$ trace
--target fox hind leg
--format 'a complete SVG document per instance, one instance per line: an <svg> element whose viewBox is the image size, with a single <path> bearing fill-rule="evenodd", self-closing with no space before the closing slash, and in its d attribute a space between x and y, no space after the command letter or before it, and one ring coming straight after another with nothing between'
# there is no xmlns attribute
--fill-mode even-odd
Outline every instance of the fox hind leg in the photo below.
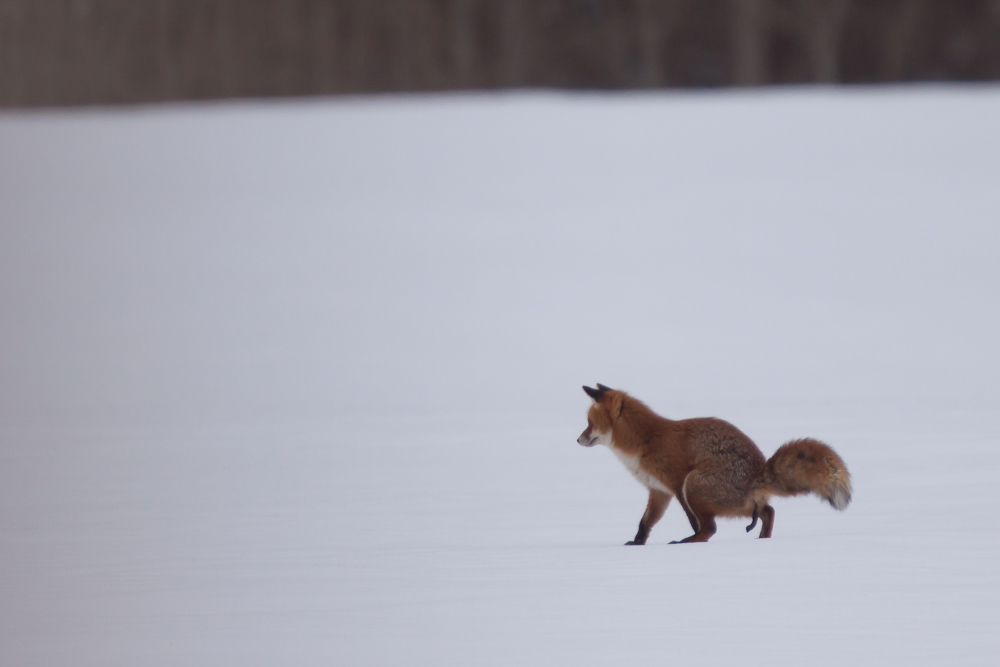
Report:
<svg viewBox="0 0 1000 667"><path fill-rule="evenodd" d="M677 497L691 525L696 534L699 529L699 522L688 503L683 492L683 486L682 491Z"/></svg>
<svg viewBox="0 0 1000 667"><path fill-rule="evenodd" d="M757 501L755 499L754 504L751 523L746 527L746 532L750 532L756 525L758 521L759 514Z"/></svg>
<svg viewBox="0 0 1000 667"><path fill-rule="evenodd" d="M658 490L650 489L647 507L643 516L639 524L638 530L633 540L626 543L626 545L644 545L652 528L662 517L672 497L671 495Z"/></svg>
<svg viewBox="0 0 1000 667"><path fill-rule="evenodd" d="M684 480L678 499L687 514L695 534L679 541L671 542L673 544L708 541L715 533L717 529L715 519L715 513L706 501L702 498L698 488L702 477L695 472L691 472Z"/></svg>
<svg viewBox="0 0 1000 667"><path fill-rule="evenodd" d="M762 527L758 538L771 538L775 514L774 508L768 504L765 504L761 511Z"/></svg>

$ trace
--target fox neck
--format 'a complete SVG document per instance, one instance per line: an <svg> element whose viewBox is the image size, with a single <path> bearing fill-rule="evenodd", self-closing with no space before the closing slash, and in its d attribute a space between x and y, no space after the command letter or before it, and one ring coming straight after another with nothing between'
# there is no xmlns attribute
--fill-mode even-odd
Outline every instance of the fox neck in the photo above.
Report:
<svg viewBox="0 0 1000 667"><path fill-rule="evenodd" d="M642 454L649 437L649 428L656 423L669 423L669 420L660 416L655 413L643 403L627 395L620 413L612 426L609 446L628 456L636 456Z"/></svg>
<svg viewBox="0 0 1000 667"><path fill-rule="evenodd" d="M615 450L629 456L633 456L638 455L641 451L642 439L636 436L636 433L627 419L620 417L615 423L612 428L609 446Z"/></svg>

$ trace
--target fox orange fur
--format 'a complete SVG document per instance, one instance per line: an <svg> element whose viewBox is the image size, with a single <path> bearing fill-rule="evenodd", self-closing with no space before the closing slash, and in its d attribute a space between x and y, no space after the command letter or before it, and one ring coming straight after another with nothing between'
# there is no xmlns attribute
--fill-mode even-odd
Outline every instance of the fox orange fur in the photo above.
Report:
<svg viewBox="0 0 1000 667"><path fill-rule="evenodd" d="M759 515L763 523L759 538L771 538L775 513L769 502L771 496L784 497L812 493L827 501L837 510L844 510L850 502L852 493L850 475L842 459L826 444L809 438L790 441L780 447L768 460L749 437L727 422L712 417L672 421L658 415L640 401L623 392L598 384L597 388L583 387L593 401L588 413L588 426L578 439L578 443L589 447L599 443L608 446L642 484L649 489L649 500L634 539L626 544L639 546L645 543L651 530L663 515L671 499L677 497L695 532L680 543L707 541L716 531L716 517L753 517L748 532L755 526Z"/></svg>

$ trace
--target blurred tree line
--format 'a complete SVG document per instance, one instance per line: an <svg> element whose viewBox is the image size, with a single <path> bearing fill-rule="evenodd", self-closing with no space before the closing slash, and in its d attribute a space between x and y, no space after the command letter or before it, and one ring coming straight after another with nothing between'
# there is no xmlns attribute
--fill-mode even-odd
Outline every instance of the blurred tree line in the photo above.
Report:
<svg viewBox="0 0 1000 667"><path fill-rule="evenodd" d="M165 100L540 87L598 89L744 86L817 82L859 84L907 81L1000 80L1000 0L0 0L0 107L151 102Z"/></svg>

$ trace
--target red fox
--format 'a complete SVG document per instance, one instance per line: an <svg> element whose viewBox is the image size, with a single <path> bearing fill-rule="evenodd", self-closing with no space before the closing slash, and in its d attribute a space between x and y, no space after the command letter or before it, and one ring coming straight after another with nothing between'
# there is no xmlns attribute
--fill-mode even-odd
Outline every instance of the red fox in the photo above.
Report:
<svg viewBox="0 0 1000 667"><path fill-rule="evenodd" d="M839 511L847 508L852 494L850 475L842 459L826 444L811 438L793 440L783 445L767 460L750 438L728 422L713 418L700 418L675 421L660 417L643 403L623 392L598 384L596 388L582 387L593 401L588 413L588 426L578 439L579 444L589 447L599 444L607 445L638 480L649 489L648 503L635 536L627 545L644 545L653 527L663 515L671 499L677 497L695 533L678 543L705 542L716 532L716 517L751 517L748 533L756 524L759 516L763 522L759 538L771 538L775 513L768 498L814 493Z"/></svg>

